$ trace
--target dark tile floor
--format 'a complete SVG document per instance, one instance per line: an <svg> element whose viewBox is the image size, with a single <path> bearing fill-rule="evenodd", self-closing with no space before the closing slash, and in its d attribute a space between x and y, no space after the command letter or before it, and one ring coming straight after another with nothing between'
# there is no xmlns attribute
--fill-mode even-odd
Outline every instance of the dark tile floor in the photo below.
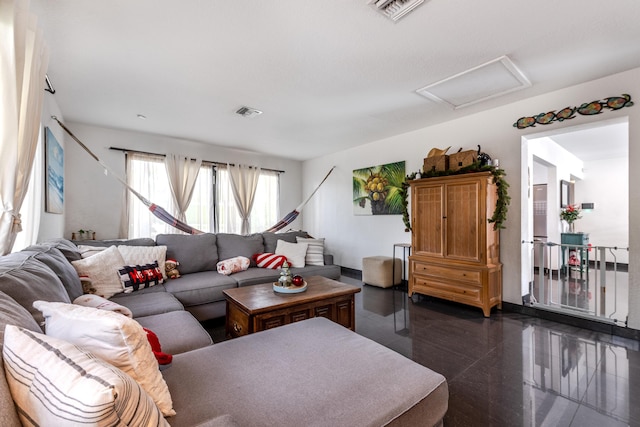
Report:
<svg viewBox="0 0 640 427"><path fill-rule="evenodd" d="M445 418L445 426L640 426L640 342L511 312L494 310L490 319L483 318L481 310L421 296L409 300L403 291L364 286L361 281L342 276L342 282L363 286L362 292L356 294L356 331L361 334L445 376L449 385L449 409ZM213 322L207 326L215 341L225 340L222 322Z"/></svg>

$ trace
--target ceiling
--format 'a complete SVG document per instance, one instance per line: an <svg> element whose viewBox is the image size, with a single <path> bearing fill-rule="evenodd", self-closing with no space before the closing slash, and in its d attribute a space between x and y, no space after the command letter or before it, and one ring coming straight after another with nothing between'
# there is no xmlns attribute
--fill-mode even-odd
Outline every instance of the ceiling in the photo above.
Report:
<svg viewBox="0 0 640 427"><path fill-rule="evenodd" d="M364 0L239 0L233 1L171 0L31 0L32 9L39 17L51 54L48 73L65 120L157 134L301 160L308 159L405 132L640 66L640 3L636 0L577 0L521 2L510 0L428 0L396 23L383 17ZM530 87L459 109L417 95L416 90L493 60L506 54L531 82ZM265 112L253 118L244 118L234 113L243 105Z"/></svg>

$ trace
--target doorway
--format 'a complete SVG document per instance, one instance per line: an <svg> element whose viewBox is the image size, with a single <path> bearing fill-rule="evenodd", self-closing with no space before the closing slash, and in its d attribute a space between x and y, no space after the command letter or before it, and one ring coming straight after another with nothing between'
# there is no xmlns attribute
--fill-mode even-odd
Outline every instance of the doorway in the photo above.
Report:
<svg viewBox="0 0 640 427"><path fill-rule="evenodd" d="M523 226L522 287L525 303L541 308L626 326L628 314L629 212L628 198L629 190L628 119L622 118L532 135L523 138L522 160L523 164L523 195L528 194L523 200ZM570 205L578 208L581 216L574 224L575 229L569 229L568 224L560 219L560 213Z"/></svg>

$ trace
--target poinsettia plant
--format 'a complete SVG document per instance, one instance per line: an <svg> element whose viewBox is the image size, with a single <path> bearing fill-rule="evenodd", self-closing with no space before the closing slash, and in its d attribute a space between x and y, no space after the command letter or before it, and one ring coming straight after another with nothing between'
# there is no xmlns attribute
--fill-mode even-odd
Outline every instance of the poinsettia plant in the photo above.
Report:
<svg viewBox="0 0 640 427"><path fill-rule="evenodd" d="M566 208L562 209L560 214L560 218L565 221L569 224L571 224L576 220L581 218L580 213L580 208L575 205L568 205Z"/></svg>

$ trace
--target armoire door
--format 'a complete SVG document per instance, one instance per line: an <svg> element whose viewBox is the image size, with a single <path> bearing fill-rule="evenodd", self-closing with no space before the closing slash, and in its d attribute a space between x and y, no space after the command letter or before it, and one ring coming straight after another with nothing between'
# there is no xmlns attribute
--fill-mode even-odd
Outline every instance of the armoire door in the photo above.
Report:
<svg viewBox="0 0 640 427"><path fill-rule="evenodd" d="M445 251L444 255L446 258L480 262L480 243L479 232L480 208L479 204L481 188L478 179L472 181L446 184L445 189L446 216Z"/></svg>
<svg viewBox="0 0 640 427"><path fill-rule="evenodd" d="M430 256L443 257L445 244L444 239L443 226L444 216L444 186L440 185L421 185L414 187L415 193L412 200L414 211L421 213L413 217L414 221L412 226L413 230L413 251L414 255L422 254Z"/></svg>

